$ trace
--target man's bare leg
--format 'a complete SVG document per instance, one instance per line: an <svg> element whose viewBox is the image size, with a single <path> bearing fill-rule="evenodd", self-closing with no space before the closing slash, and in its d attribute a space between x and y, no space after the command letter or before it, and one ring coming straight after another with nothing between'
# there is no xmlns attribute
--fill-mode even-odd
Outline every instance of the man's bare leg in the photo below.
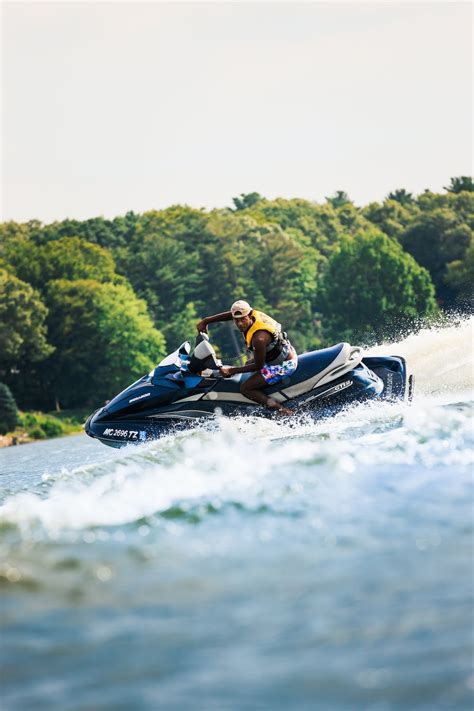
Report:
<svg viewBox="0 0 474 711"><path fill-rule="evenodd" d="M256 373L241 384L240 389L241 393L248 398L259 404L261 404L275 410L284 415L291 415L295 414L294 410L285 407L273 398L269 397L260 390L266 385L266 381L260 373Z"/></svg>

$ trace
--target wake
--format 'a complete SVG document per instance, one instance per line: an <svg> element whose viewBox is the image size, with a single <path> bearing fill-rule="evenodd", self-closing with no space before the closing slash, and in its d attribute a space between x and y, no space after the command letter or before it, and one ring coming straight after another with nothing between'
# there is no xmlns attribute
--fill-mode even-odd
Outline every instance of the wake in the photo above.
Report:
<svg viewBox="0 0 474 711"><path fill-rule="evenodd" d="M382 344L369 350L368 355L399 355L406 358L409 372L413 372L415 376L415 399L418 394L427 395L445 394L467 392L474 388L474 350L473 346L474 326L474 317L463 318L459 323L446 327L425 329L398 342Z"/></svg>

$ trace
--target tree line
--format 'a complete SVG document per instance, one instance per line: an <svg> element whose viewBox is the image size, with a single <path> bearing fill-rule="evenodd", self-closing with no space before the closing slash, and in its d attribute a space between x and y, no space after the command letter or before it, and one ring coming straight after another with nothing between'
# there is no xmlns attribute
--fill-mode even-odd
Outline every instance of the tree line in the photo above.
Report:
<svg viewBox="0 0 474 711"><path fill-rule="evenodd" d="M416 197L401 188L389 194L384 201L358 208L342 190L321 204L297 198L269 200L255 192L234 197L232 208L207 210L178 205L139 214L132 212L109 221L101 217L81 221L68 219L46 225L34 219L26 223L6 222L0 225L0 381L7 385L22 408L48 409L99 404L151 368L184 340L194 338L196 322L204 315L226 310L235 299L242 298L281 321L299 352L345 339L366 343L395 335L442 310L470 308L474 261L472 178L452 178L444 193L424 192ZM212 336L224 358L237 358L241 350L240 337L228 323L215 326Z"/></svg>

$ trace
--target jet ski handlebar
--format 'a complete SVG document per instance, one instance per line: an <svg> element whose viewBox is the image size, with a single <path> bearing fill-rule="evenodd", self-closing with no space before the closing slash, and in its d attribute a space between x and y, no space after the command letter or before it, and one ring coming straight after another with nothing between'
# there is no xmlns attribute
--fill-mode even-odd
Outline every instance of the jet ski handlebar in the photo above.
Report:
<svg viewBox="0 0 474 711"><path fill-rule="evenodd" d="M209 337L206 333L200 332L197 336L193 353L188 364L188 370L192 373L198 374L206 370L217 371L213 373L214 377L220 374L220 367L222 367L222 361L218 359L214 349L210 342Z"/></svg>

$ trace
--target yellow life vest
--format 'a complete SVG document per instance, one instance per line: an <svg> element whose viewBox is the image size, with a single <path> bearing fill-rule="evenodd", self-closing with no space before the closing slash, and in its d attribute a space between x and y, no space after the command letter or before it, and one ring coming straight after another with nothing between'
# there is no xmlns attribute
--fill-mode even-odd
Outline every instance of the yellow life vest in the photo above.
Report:
<svg viewBox="0 0 474 711"><path fill-rule="evenodd" d="M256 310L252 310L251 315L254 321L250 327L245 333L244 337L248 349L251 349L252 338L256 331L263 330L270 332L275 340L281 332L281 325L271 317L262 312Z"/></svg>

